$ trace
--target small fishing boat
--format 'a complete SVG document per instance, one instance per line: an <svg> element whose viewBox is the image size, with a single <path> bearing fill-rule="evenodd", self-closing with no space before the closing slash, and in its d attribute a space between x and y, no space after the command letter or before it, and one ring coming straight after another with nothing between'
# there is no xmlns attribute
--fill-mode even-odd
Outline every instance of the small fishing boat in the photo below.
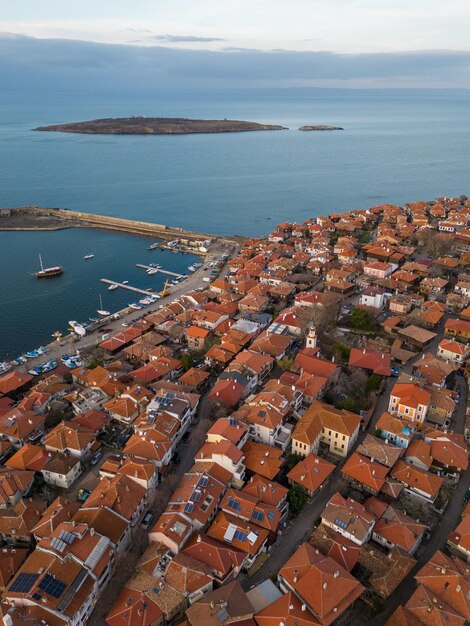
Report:
<svg viewBox="0 0 470 626"><path fill-rule="evenodd" d="M86 261L87 260L94 258L95 255L93 254L88 254L83 257Z"/></svg>
<svg viewBox="0 0 470 626"><path fill-rule="evenodd" d="M57 368L57 362L54 360L48 360L42 367L42 373L46 373L53 370L53 369Z"/></svg>
<svg viewBox="0 0 470 626"><path fill-rule="evenodd" d="M13 361L11 362L15 365L22 365L26 363L26 358L23 356L19 356Z"/></svg>
<svg viewBox="0 0 470 626"><path fill-rule="evenodd" d="M0 362L0 375L2 375L6 373L12 368L12 364L8 362Z"/></svg>
<svg viewBox="0 0 470 626"><path fill-rule="evenodd" d="M129 282L128 280L123 280L122 283L123 284L127 285Z"/></svg>
<svg viewBox="0 0 470 626"><path fill-rule="evenodd" d="M189 266L188 269L191 272L195 272L196 270L195 266Z"/></svg>
<svg viewBox="0 0 470 626"><path fill-rule="evenodd" d="M104 309L103 306L101 294L99 295L100 303L100 309L97 310L97 312L100 316L105 317L109 316L110 314L110 312Z"/></svg>
<svg viewBox="0 0 470 626"><path fill-rule="evenodd" d="M111 284L108 288L109 291L114 290L118 288L120 286L116 283Z"/></svg>
<svg viewBox="0 0 470 626"><path fill-rule="evenodd" d="M159 247L160 244L157 242L154 243L147 247L148 250L153 250Z"/></svg>

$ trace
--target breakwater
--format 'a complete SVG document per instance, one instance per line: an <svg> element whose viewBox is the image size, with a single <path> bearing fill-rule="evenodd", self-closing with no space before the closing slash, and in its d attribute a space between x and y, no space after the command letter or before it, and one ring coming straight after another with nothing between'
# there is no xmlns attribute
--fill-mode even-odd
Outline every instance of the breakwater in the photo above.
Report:
<svg viewBox="0 0 470 626"><path fill-rule="evenodd" d="M135 220L82 212L58 208L47 208L35 206L0 208L0 230L58 230L64 228L80 227L87 228L98 228L136 234L161 239L179 239L182 243L185 239L193 245L215 240L217 236L213 234L189 231L183 228Z"/></svg>

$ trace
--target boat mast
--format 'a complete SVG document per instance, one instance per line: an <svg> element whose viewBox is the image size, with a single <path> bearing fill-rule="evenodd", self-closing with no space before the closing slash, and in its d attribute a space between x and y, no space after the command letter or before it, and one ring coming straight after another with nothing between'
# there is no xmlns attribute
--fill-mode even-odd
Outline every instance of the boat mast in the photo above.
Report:
<svg viewBox="0 0 470 626"><path fill-rule="evenodd" d="M39 258L41 271L44 271L42 259L41 254L39 254Z"/></svg>

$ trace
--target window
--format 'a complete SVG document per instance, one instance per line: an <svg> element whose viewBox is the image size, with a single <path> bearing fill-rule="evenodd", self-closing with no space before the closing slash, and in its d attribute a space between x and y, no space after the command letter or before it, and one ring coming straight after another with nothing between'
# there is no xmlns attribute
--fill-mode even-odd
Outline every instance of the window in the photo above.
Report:
<svg viewBox="0 0 470 626"><path fill-rule="evenodd" d="M344 434L342 438L343 440L344 442L346 440L346 436Z"/></svg>

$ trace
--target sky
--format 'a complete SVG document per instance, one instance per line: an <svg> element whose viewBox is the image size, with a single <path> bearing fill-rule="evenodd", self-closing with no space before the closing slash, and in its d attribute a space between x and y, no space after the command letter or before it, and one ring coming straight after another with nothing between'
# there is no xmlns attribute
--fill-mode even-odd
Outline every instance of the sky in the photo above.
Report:
<svg viewBox="0 0 470 626"><path fill-rule="evenodd" d="M111 86L111 76L118 71L129 77L135 88L153 78L161 85L175 86L185 80L205 88L212 86L301 86L470 88L470 0L281 0L0 0L0 79L7 90L29 81L50 85L56 80L64 80L67 68L71 68L72 78L93 88L99 84Z"/></svg>

